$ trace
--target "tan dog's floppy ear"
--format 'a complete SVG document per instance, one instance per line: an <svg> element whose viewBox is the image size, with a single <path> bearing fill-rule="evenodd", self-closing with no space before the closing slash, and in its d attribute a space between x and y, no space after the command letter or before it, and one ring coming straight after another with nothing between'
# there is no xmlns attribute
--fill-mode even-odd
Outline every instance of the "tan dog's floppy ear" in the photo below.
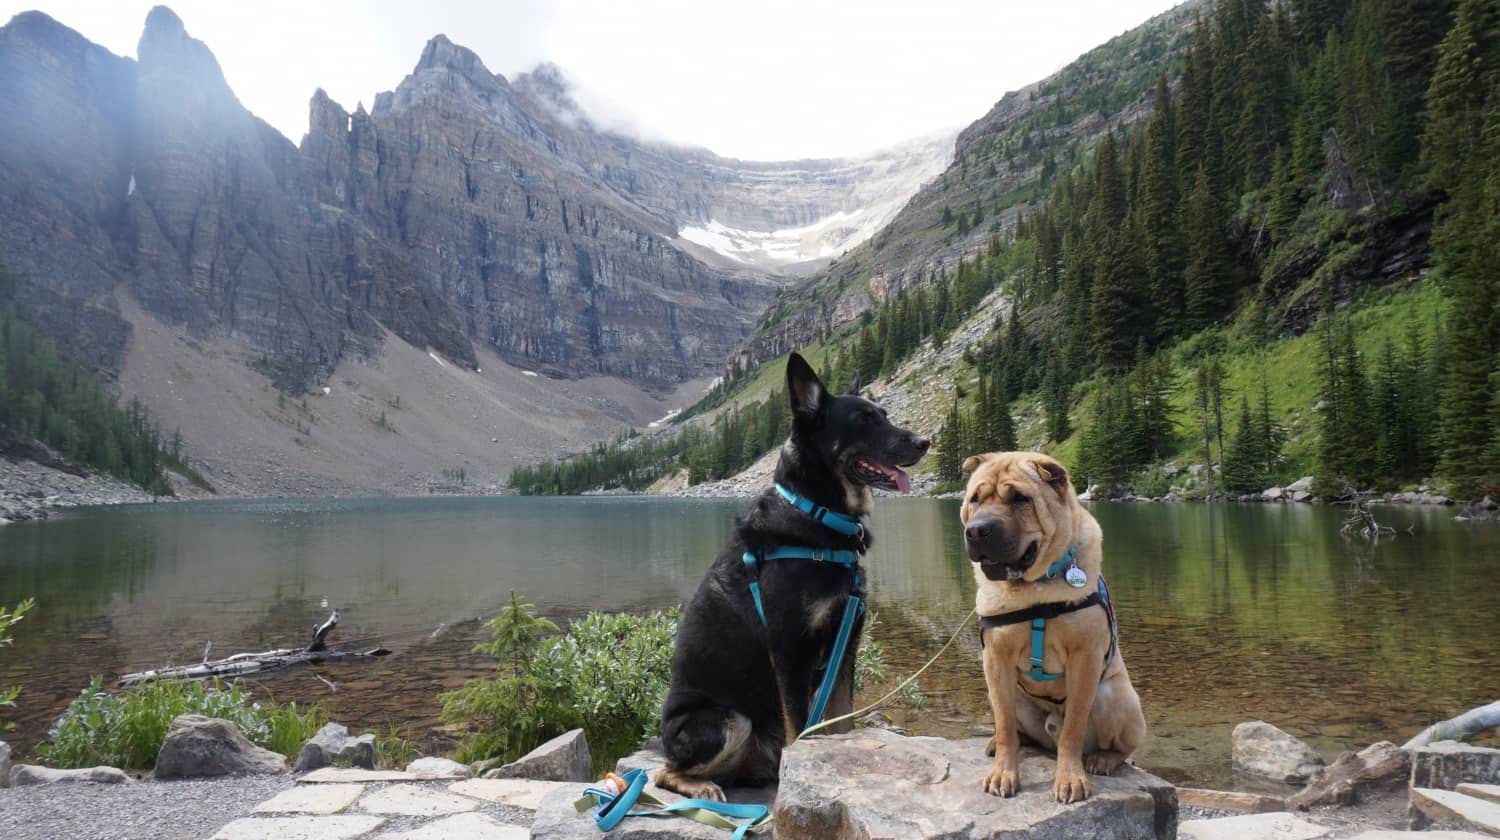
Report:
<svg viewBox="0 0 1500 840"><path fill-rule="evenodd" d="M1050 485L1061 495L1065 495L1069 484L1069 477L1065 468L1054 460L1047 458L1042 458L1033 462L1039 478Z"/></svg>
<svg viewBox="0 0 1500 840"><path fill-rule="evenodd" d="M989 454L970 455L963 463L962 466L963 471L968 472L972 472L989 459Z"/></svg>

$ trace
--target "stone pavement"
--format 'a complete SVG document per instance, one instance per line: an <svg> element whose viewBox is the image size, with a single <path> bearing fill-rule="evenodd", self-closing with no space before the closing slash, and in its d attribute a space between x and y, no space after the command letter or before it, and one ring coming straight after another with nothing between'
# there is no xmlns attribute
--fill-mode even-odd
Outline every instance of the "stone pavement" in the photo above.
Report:
<svg viewBox="0 0 1500 840"><path fill-rule="evenodd" d="M255 807L255 815L231 821L212 836L212 840L350 840L363 837L372 840L527 840L535 811L542 799L562 788L581 789L577 783L518 780L461 780L393 771L371 771L342 768L326 768L300 777L295 787L281 792Z"/></svg>

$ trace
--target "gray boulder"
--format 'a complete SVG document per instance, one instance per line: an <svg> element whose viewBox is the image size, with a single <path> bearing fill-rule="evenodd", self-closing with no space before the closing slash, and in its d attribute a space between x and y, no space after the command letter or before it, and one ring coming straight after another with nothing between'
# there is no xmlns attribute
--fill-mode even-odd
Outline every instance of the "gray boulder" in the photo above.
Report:
<svg viewBox="0 0 1500 840"><path fill-rule="evenodd" d="M533 750L518 760L483 773L483 778L493 779L504 778L517 778L552 781L567 781L584 782L591 781L591 756L583 729L574 729L552 739Z"/></svg>
<svg viewBox="0 0 1500 840"><path fill-rule="evenodd" d="M303 746L292 769L296 772L307 772L333 765L339 761L346 761L352 766L365 769L374 769L376 759L375 736L369 733L353 738L344 725L331 723L326 724L310 739Z"/></svg>
<svg viewBox="0 0 1500 840"><path fill-rule="evenodd" d="M7 743L0 741L0 787L8 787L10 783L11 761L11 749Z"/></svg>
<svg viewBox="0 0 1500 840"><path fill-rule="evenodd" d="M1287 491L1280 487L1272 487L1265 490L1260 494L1260 498L1266 501L1283 501L1287 494Z"/></svg>
<svg viewBox="0 0 1500 840"><path fill-rule="evenodd" d="M1500 784L1500 749L1473 746L1453 741L1443 741L1415 748L1412 752L1412 772L1410 780L1411 787L1453 790L1461 783Z"/></svg>
<svg viewBox="0 0 1500 840"><path fill-rule="evenodd" d="M985 739L952 740L904 736L881 730L863 730L853 733L800 740L784 751L774 813L777 840L850 840L875 837L962 840L969 838L1026 837L1038 840L1085 837L1097 840L1176 837L1177 805L1175 786L1128 765L1109 777L1091 776L1094 792L1086 801L1069 805L1058 803L1053 792L1054 758L1028 750L1022 753L1021 792L1009 800L982 792L981 784L993 761L984 755Z"/></svg>
<svg viewBox="0 0 1500 840"><path fill-rule="evenodd" d="M15 787L63 782L81 782L115 784L129 783L131 778L120 769L104 766L75 769L54 769L39 765L15 765L10 771L9 780L10 785Z"/></svg>
<svg viewBox="0 0 1500 840"><path fill-rule="evenodd" d="M406 772L422 776L468 779L472 777L473 771L469 766L443 757L423 757L409 763L406 768Z"/></svg>
<svg viewBox="0 0 1500 840"><path fill-rule="evenodd" d="M158 779L250 774L282 773L287 771L286 759L279 754L255 745L243 736L234 723L226 720L196 715L181 715L173 720L157 758L155 775Z"/></svg>
<svg viewBox="0 0 1500 840"><path fill-rule="evenodd" d="M1286 486L1286 490L1294 494L1301 492L1309 492L1315 478L1311 476L1305 476Z"/></svg>
<svg viewBox="0 0 1500 840"><path fill-rule="evenodd" d="M1314 772L1325 765L1324 759L1311 747L1295 737L1264 721L1254 721L1237 724L1232 735L1232 762L1235 770L1289 784L1304 784L1311 778Z"/></svg>

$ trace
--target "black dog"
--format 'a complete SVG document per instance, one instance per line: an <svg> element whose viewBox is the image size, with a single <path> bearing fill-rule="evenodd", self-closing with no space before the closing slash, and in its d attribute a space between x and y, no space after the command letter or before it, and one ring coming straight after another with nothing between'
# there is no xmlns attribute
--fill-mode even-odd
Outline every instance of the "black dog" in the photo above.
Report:
<svg viewBox="0 0 1500 840"><path fill-rule="evenodd" d="M871 535L853 522L870 511L872 486L909 492L909 480L899 467L913 464L928 450L929 440L892 425L881 407L857 395L858 378L847 396L831 396L807 362L794 352L787 362L787 383L793 418L790 437L781 449L775 482L810 506L820 506L838 515L820 520L798 508L774 487L765 489L736 523L734 534L681 615L674 651L671 686L663 710L662 735L667 764L654 780L657 785L690 797L723 800L721 785L759 785L777 779L781 751L803 729L850 596L861 595L858 556L871 546ZM852 710L853 670L863 616L859 616L827 711L829 717ZM849 564L803 559L744 560L789 546L836 550Z"/></svg>

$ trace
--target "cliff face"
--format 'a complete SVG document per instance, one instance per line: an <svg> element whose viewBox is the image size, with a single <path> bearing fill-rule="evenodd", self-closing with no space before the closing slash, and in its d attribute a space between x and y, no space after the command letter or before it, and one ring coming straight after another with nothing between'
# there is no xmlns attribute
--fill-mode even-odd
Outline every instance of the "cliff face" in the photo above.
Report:
<svg viewBox="0 0 1500 840"><path fill-rule="evenodd" d="M894 292L923 283L987 248L993 232L1013 229L1017 216L1046 195L1052 176L1079 160L1106 133L1149 116L1152 87L1159 72L1172 74L1181 51L1191 38L1191 14L1196 4L1190 1L1090 51L1049 78L1005 94L987 113L958 134L953 162L906 201L888 225L801 284L781 291L748 340L728 363L746 368L803 346L852 321ZM982 209L982 221L963 231L947 218L974 214Z"/></svg>
<svg viewBox="0 0 1500 840"><path fill-rule="evenodd" d="M297 392L327 377L340 360L378 353L384 330L472 368L478 346L513 364L559 377L614 375L654 389L715 372L785 280L767 268L794 270L812 256L767 263L705 247L680 233L716 222L761 232L817 224L837 229L842 218L906 198L949 146L944 141L866 160L762 164L725 160L705 151L644 143L596 128L574 104L558 71L546 65L511 82L487 70L475 54L440 35L429 42L411 76L352 115L320 91L312 97L310 130L297 147L239 104L211 53L169 9L150 12L135 61L116 57L38 12L19 15L0 32L0 263L23 275L22 307L45 331L67 338L102 370L116 371L131 335L115 297L124 288L149 314L204 338L234 338L282 389Z"/></svg>

